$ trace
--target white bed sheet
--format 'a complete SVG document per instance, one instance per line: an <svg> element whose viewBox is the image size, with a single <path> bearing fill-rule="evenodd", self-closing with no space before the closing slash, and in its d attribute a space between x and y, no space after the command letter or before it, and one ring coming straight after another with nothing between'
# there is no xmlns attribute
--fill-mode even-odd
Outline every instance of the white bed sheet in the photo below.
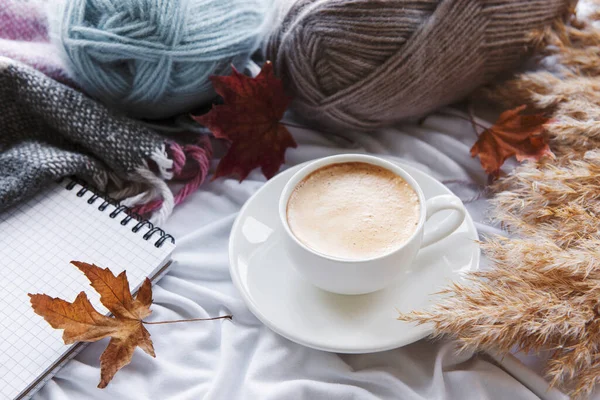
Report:
<svg viewBox="0 0 600 400"><path fill-rule="evenodd" d="M225 400L248 399L462 399L563 399L567 397L555 390L550 391L542 378L514 357L493 360L493 356L478 354L457 355L449 342L423 340L402 348L380 353L357 355L341 355L309 349L281 337L267 328L252 315L233 286L229 276L227 246L230 229L240 207L266 180L256 170L241 184L232 179L214 181L206 184L175 211L164 228L177 238L177 248L174 254L175 266L154 288L153 320L205 317L228 313L234 314L234 321L197 322L172 325L149 326L157 356L155 360L137 349L131 364L120 371L105 390L96 389L99 378L99 356L108 342L93 343L67 365L36 395L35 399L204 399ZM290 128L299 145L297 149L288 151L286 167L331 154L358 152L396 156L444 182L464 200L481 234L499 232L485 223L486 199L472 200L487 180L477 160L470 157L469 150L476 138L469 121L438 112L420 124L407 124L368 135L349 132L342 137L305 129ZM536 359L528 358L524 362L535 363Z"/></svg>

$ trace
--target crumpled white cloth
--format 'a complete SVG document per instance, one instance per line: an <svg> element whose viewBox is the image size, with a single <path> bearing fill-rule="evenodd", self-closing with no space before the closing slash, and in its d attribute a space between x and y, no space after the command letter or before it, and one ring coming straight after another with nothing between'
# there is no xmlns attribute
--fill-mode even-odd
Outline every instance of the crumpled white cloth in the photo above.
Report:
<svg viewBox="0 0 600 400"><path fill-rule="evenodd" d="M206 317L232 313L234 321L213 321L149 326L157 356L156 360L137 349L131 364L120 371L105 390L96 389L100 377L99 356L108 342L93 343L68 364L36 395L35 399L202 399L225 400L250 399L270 400L291 399L461 399L562 399L567 398L555 390L549 392L545 381L512 356L495 361L489 355L457 354L450 342L425 340L387 352L359 355L340 355L305 348L274 333L255 318L247 308L231 282L228 269L228 235L240 206L266 181L258 171L240 184L234 179L220 179L206 184L175 211L164 228L178 239L172 269L155 287L152 320ZM290 128L299 145L297 149L288 151L286 167L331 154L358 152L396 156L446 183L465 202L481 234L499 232L496 228L485 224L486 198L477 198L487 179L477 159L470 158L469 151L476 138L469 121L438 112L419 124L407 124L368 135L349 132L342 136L296 128Z"/></svg>

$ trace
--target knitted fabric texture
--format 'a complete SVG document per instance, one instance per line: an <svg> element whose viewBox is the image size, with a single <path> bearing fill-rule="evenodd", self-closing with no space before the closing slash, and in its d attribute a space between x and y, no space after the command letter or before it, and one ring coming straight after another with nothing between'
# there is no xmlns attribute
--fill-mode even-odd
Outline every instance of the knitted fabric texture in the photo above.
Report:
<svg viewBox="0 0 600 400"><path fill-rule="evenodd" d="M45 75L25 65L0 56L0 211L30 196L39 188L51 181L66 176L77 175L126 205L132 206L159 201L153 209L159 209L154 221L162 222L169 215L175 203L174 197L164 181L174 178L174 168L181 172L187 160L181 146L164 138L135 121L116 114L82 94L49 78ZM197 187L207 174L210 151L198 146L192 146L199 166L194 174L186 173ZM179 161L175 166L172 153L177 153Z"/></svg>
<svg viewBox="0 0 600 400"><path fill-rule="evenodd" d="M301 0L293 2L282 2L281 23L270 36L266 51L277 72L295 97L292 107L304 118L334 128L348 128L366 130L388 125L408 117L420 116L460 99L501 72L514 68L521 62L533 31L542 28L567 10L569 0L391 0Z"/></svg>

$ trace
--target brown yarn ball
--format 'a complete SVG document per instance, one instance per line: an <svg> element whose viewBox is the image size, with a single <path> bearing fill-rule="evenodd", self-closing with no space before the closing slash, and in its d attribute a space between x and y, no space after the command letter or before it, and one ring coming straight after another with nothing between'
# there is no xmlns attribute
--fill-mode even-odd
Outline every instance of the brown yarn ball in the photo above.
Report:
<svg viewBox="0 0 600 400"><path fill-rule="evenodd" d="M294 99L292 108L303 117L328 127L367 130L388 125L408 117L421 116L438 108L459 100L501 72L515 68L524 58L534 30L542 28L567 11L573 0L298 0L292 3L288 1L287 10L268 42L266 52Z"/></svg>

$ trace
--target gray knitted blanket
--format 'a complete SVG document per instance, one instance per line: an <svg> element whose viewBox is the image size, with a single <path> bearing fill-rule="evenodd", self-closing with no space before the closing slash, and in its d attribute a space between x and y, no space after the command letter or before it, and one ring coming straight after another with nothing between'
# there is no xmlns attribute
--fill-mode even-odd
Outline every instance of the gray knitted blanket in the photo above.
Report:
<svg viewBox="0 0 600 400"><path fill-rule="evenodd" d="M182 170L186 161L184 148L170 141L138 122L117 114L79 92L57 82L30 67L7 58L0 57L0 212L30 196L50 181L69 176L76 175L128 206L153 204L151 211L156 209L155 220L164 220L170 213L176 201L165 182ZM194 182L203 180L207 172L210 153L206 150L203 161L204 168L199 168ZM178 159L178 165L174 165L174 158Z"/></svg>

